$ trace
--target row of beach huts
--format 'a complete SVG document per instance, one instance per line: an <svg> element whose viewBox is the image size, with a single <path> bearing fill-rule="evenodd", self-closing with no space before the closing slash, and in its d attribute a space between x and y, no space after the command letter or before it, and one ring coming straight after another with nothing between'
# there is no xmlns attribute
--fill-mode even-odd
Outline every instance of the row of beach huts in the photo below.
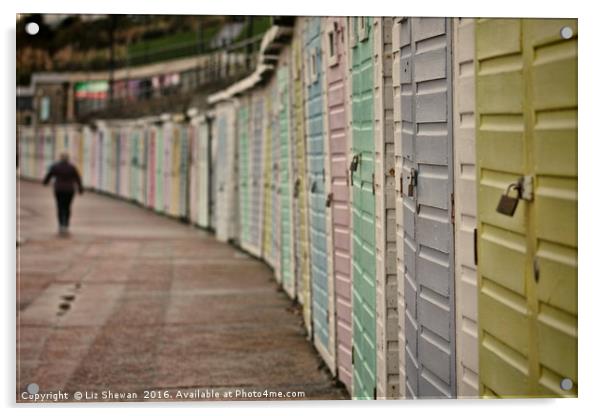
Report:
<svg viewBox="0 0 602 416"><path fill-rule="evenodd" d="M40 180L59 153L67 150L82 174L85 187L127 199L162 213L214 231L217 239L234 244L267 263L287 294L301 305L307 333L332 374L346 386L353 398L444 398L577 396L577 21L557 19L499 19L364 17L298 17L288 26L273 26L264 36L256 69L250 76L209 97L206 107L189 109L186 113L156 115L133 120L96 120L88 124L19 126L19 175Z"/></svg>

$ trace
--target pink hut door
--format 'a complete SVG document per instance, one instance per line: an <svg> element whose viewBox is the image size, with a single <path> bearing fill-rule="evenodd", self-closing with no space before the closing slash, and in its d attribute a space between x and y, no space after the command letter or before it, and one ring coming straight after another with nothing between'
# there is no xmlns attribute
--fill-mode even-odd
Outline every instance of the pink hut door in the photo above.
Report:
<svg viewBox="0 0 602 416"><path fill-rule="evenodd" d="M351 344L351 292L350 249L350 210L349 187L347 182L348 144L346 124L347 118L345 96L347 62L346 47L344 42L345 18L327 18L325 61L327 89L328 127L328 137L330 149L331 193L327 197L327 204L331 212L332 223L333 267L335 286L337 356L337 371L342 382L351 390L352 375Z"/></svg>

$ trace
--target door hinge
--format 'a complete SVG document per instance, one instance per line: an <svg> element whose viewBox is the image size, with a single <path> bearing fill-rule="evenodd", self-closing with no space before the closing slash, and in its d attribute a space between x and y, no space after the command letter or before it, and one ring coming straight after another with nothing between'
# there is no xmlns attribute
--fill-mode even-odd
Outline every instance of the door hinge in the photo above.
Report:
<svg viewBox="0 0 602 416"><path fill-rule="evenodd" d="M474 228L473 235L473 252L474 264L477 265L478 265L478 244L477 246L478 240L478 229L476 228Z"/></svg>
<svg viewBox="0 0 602 416"><path fill-rule="evenodd" d="M376 387L374 387L373 392L373 399L376 400L377 398L377 391Z"/></svg>
<svg viewBox="0 0 602 416"><path fill-rule="evenodd" d="M520 198L527 201L533 201L534 192L533 191L533 176L529 175L525 175L519 180L520 188Z"/></svg>
<svg viewBox="0 0 602 416"><path fill-rule="evenodd" d="M372 194L375 195L375 175L376 174L372 173Z"/></svg>
<svg viewBox="0 0 602 416"><path fill-rule="evenodd" d="M353 344L351 348L352 362L352 366L354 363L354 356L355 358L354 349L354 345Z"/></svg>
<svg viewBox="0 0 602 416"><path fill-rule="evenodd" d="M533 259L533 273L535 282L538 283L539 281L539 277L540 273L538 261L536 256Z"/></svg>

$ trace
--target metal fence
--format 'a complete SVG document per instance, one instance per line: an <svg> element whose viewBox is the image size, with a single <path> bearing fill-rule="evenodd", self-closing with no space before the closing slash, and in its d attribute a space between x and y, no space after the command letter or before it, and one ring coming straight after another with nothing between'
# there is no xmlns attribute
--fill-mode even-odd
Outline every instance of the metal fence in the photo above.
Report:
<svg viewBox="0 0 602 416"><path fill-rule="evenodd" d="M145 113L170 110L180 106L184 108L198 95L210 93L249 74L255 66L262 38L262 34L234 43L208 53L196 55L196 65L184 71L159 74L150 77L107 80L107 90L100 94L93 94L89 97L75 97L75 115L78 120L83 121L93 118L115 116L137 116ZM174 50L184 53L194 47L189 43L172 46L153 51L152 55L145 58L155 60L161 54L172 54Z"/></svg>

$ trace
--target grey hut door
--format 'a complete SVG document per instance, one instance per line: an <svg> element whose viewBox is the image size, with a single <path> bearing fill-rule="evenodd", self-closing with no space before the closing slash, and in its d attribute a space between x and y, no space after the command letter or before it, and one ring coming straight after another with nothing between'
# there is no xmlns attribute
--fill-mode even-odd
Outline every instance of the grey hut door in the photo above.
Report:
<svg viewBox="0 0 602 416"><path fill-rule="evenodd" d="M405 335L406 392L409 397L452 397L456 396L455 377L455 325L452 205L453 189L451 62L451 20L443 18L408 18L402 20L400 50L401 117L402 123L401 136L395 140L401 140L404 246Z"/></svg>

